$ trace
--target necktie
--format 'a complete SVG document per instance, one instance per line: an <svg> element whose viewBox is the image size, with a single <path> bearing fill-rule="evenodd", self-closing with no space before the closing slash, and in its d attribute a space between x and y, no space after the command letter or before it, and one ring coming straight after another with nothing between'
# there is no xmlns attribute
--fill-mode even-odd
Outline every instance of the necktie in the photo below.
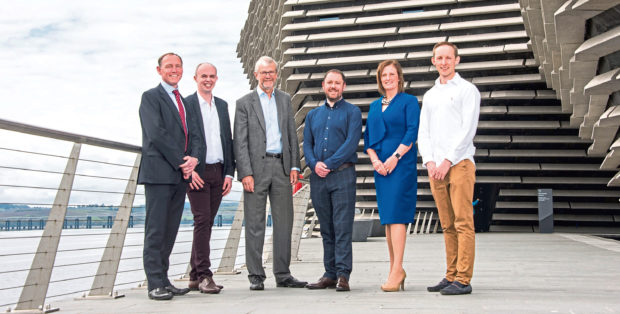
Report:
<svg viewBox="0 0 620 314"><path fill-rule="evenodd" d="M182 123L185 135L185 151L187 151L188 137L187 127L186 125L185 112L180 98L180 94L176 88L173 92L175 96L181 121Z"/></svg>

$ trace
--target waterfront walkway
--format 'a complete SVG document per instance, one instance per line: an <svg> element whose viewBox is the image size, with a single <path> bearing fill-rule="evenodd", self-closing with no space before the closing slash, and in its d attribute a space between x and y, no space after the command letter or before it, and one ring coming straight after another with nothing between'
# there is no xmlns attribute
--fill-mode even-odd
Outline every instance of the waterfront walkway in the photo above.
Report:
<svg viewBox="0 0 620 314"><path fill-rule="evenodd" d="M405 268L408 274L404 293L383 293L379 287L387 277L388 261L384 238L369 238L368 242L354 243L354 268L350 282L352 291L318 290L276 288L270 266L266 270L268 275L265 291L250 291L245 268L240 275L216 275L215 280L226 287L219 295L208 295L192 292L169 301L149 301L145 288L122 291L127 297L111 300L70 300L51 303L65 313L334 313L620 313L620 242L588 236L571 234L499 233L477 233L476 263L472 282L473 294L464 296L444 296L426 291L426 286L441 280L445 268L442 234L412 235L408 238L405 259ZM300 250L301 261L294 262L291 267L294 277L313 282L322 274L322 252L321 239L302 239ZM187 282L177 282L177 286L184 286Z"/></svg>

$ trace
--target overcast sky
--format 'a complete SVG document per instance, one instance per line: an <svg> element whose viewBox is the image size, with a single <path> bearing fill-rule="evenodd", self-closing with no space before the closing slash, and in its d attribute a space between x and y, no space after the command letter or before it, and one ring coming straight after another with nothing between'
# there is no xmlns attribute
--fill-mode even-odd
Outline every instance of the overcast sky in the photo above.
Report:
<svg viewBox="0 0 620 314"><path fill-rule="evenodd" d="M196 64L207 61L217 65L219 78L215 91L216 95L226 100L232 109L236 99L249 91L249 84L237 57L236 46L247 15L249 0L143 1L126 0L86 1L51 1L35 0L5 2L0 13L0 86L3 95L0 118L137 145L142 144L138 110L141 94L159 83L161 78L156 71L157 59L162 53L172 51L182 55L184 63L184 75L179 87L182 94L187 95L196 91L193 75ZM68 155L72 144L58 141L41 141L34 137L0 130L0 147ZM0 154L0 165L16 167L64 169L65 160L24 155L2 150ZM0 174L1 184L58 186L59 176L4 169ZM16 199L45 202L56 193L0 187L0 202L10 202ZM115 155L100 149L83 147L84 157L102 159L102 155L124 163L132 163L134 158L131 154ZM94 168L82 163L83 172L92 172ZM75 194L71 202L79 203L84 201ZM106 189L106 184L92 183L93 187ZM125 177L126 170L120 169L117 175ZM117 170L106 170L106 174L115 175Z"/></svg>

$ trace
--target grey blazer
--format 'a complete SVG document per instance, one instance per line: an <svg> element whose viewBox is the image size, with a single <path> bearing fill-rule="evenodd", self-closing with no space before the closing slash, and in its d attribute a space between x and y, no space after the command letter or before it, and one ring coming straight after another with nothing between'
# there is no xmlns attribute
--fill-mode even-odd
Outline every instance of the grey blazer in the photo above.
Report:
<svg viewBox="0 0 620 314"><path fill-rule="evenodd" d="M265 121L259 97L256 90L254 90L237 100L236 105L236 112L234 122L234 154L236 159L237 173L238 181L249 175L258 176L264 169L264 162L266 150L266 130ZM275 96L279 128L280 128L282 145L282 158L285 175L289 176L291 168L300 168L300 156L295 124L292 111L290 95L275 88Z"/></svg>

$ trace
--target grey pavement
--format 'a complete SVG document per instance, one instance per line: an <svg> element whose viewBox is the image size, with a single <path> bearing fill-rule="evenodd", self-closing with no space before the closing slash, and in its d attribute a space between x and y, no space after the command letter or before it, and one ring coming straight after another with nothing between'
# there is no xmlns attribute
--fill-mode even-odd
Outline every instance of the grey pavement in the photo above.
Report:
<svg viewBox="0 0 620 314"><path fill-rule="evenodd" d="M114 300L69 300L51 304L66 313L325 313L620 313L620 242L585 235L567 234L503 233L482 233L476 235L477 246L472 295L444 296L426 291L426 286L434 284L443 278L445 266L442 234L409 235L405 255L405 267L408 276L405 283L405 291L390 293L381 292L380 285L387 279L388 257L384 238L369 238L368 242L354 242L354 267L350 282L352 292L338 292L334 290L313 290L289 288L276 288L270 266L266 270L268 275L264 291L250 291L245 269L238 275L215 275L216 283L226 286L219 295L209 295L192 292L169 301L149 301L145 288L120 291L127 296ZM293 275L301 280L314 281L322 275L322 250L321 239L302 239L299 256L301 260L290 265ZM177 281L175 285L184 286L187 282Z"/></svg>

